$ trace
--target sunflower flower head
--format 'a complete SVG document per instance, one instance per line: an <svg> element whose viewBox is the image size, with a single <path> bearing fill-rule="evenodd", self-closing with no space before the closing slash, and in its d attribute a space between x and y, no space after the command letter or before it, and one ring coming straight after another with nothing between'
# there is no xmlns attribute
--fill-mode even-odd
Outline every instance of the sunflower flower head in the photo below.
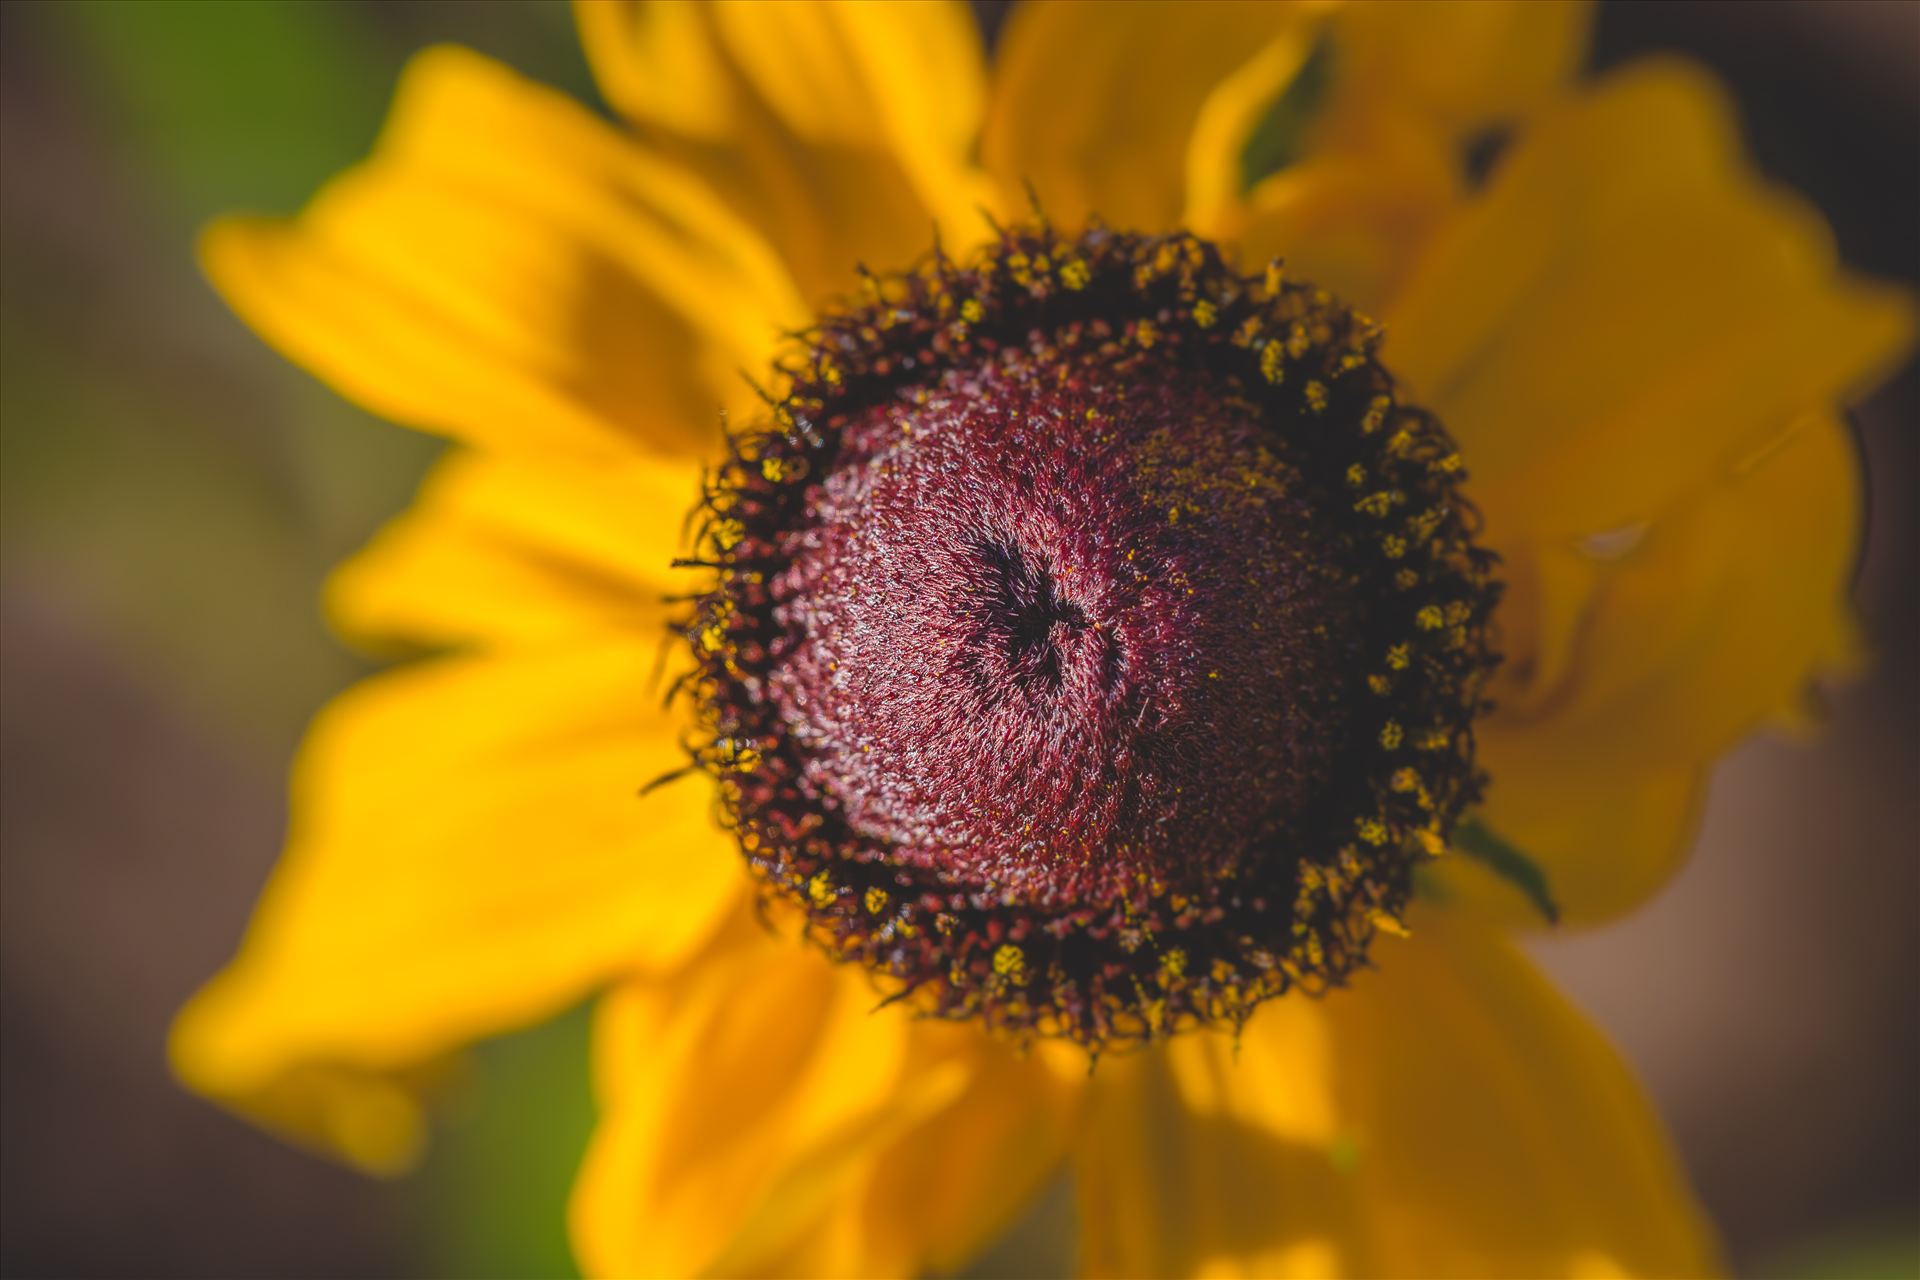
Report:
<svg viewBox="0 0 1920 1280"><path fill-rule="evenodd" d="M232 218L208 232L203 259L221 293L266 337L370 409L456 441L406 513L332 580L332 615L354 637L440 652L369 680L322 713L295 767L290 843L240 955L181 1014L173 1060L192 1087L370 1169L401 1166L425 1137L423 1086L447 1052L599 994L594 1081L601 1114L570 1216L582 1269L599 1275L899 1275L958 1270L1057 1180L1071 1184L1084 1275L1699 1275L1718 1266L1711 1234L1631 1074L1507 936L1555 915L1569 929L1614 917L1654 894L1685 857L1713 760L1854 652L1846 592L1859 526L1857 454L1837 412L1912 346L1912 300L1841 269L1817 216L1751 172L1722 96L1698 70L1660 60L1581 80L1587 12L1574 4L1018 4L989 58L965 5L582 2L587 58L617 125L470 52L431 50L408 73L380 148L291 222Z"/></svg>
<svg viewBox="0 0 1920 1280"><path fill-rule="evenodd" d="M1320 288L1286 279L1279 264L1246 278L1196 236L1056 231L1041 219L1005 231L961 265L938 253L822 315L784 359L762 420L729 436L730 455L705 492L695 565L712 578L684 627L695 663L690 689L705 727L697 758L719 778L725 813L763 890L802 912L810 935L834 955L867 964L928 1010L1104 1048L1199 1023L1241 1023L1255 1004L1295 986L1324 990L1363 958L1377 921L1399 921L1415 863L1439 851L1477 787L1470 728L1492 660L1485 632L1497 591L1461 495L1458 452L1433 416L1403 405L1375 355L1380 330Z"/></svg>

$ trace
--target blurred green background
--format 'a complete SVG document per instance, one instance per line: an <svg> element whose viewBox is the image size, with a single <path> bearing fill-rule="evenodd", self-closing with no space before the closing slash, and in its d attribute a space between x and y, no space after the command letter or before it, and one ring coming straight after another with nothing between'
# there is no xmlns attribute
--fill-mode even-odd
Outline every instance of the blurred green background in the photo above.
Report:
<svg viewBox="0 0 1920 1280"><path fill-rule="evenodd" d="M447 1103L441 1138L418 1176L376 1185L286 1149L173 1088L160 1053L169 1012L228 955L279 843L284 765L311 710L364 668L325 634L315 596L325 570L404 504L435 445L370 419L274 357L227 315L194 271L194 228L223 210L294 211L322 180L367 152L405 58L436 40L468 44L595 102L564 5L526 2L0 3L0 700L4 1113L0 1145L0 1264L8 1274L569 1274L562 1208L588 1125L582 1014L479 1050ZM1920 1272L1920 976L1916 692L1916 377L1911 371L1860 412L1874 498L1861 598L1883 660L1872 681L1836 699L1831 734L1815 748L1757 743L1726 767L1697 861L1666 899L1618 928L1541 947L1546 963L1616 1036L1650 1083L1742 1271L1816 1277ZM1702 56L1735 86L1761 163L1825 207L1853 264L1920 283L1920 6L1896 3L1735 5L1608 5L1600 20L1598 62L1669 47ZM1004 6L980 6L990 31Z"/></svg>

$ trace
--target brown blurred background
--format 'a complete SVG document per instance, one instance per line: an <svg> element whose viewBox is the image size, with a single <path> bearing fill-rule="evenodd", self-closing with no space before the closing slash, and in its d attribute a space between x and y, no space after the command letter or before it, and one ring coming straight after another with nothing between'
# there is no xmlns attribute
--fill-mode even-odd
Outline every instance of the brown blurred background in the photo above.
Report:
<svg viewBox="0 0 1920 1280"><path fill-rule="evenodd" d="M406 54L440 38L472 45L592 100L564 6L532 3L42 3L0 2L0 1056L0 1269L9 1275L544 1275L568 1268L560 1226L566 1183L588 1125L580 1016L481 1050L425 1171L396 1185L373 1184L283 1147L174 1089L161 1056L170 1011L229 954L279 843L284 767L308 713L360 669L326 637L314 600L323 571L405 501L433 446L371 421L272 356L222 311L191 266L192 228L227 208L291 211L324 178L366 152ZM1834 696L1829 731L1813 745L1757 740L1724 764L1696 858L1672 890L1629 921L1590 936L1547 938L1537 950L1572 994L1610 1029L1651 1087L1742 1273L1839 1277L1920 1272L1920 832L1919 377L1913 367L1856 414L1869 462L1870 529L1858 594L1881 659L1870 678ZM1920 4L1888 3L1607 4L1599 19L1597 66L1661 48L1702 58L1735 88L1759 164L1825 209L1853 266L1920 286ZM979 6L990 32L1003 7Z"/></svg>

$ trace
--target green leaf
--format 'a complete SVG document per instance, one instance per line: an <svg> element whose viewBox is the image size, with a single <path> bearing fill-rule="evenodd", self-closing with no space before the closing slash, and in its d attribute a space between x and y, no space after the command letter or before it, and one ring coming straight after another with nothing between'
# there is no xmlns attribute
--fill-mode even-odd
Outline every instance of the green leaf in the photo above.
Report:
<svg viewBox="0 0 1920 1280"><path fill-rule="evenodd" d="M1453 848L1485 866L1524 894L1550 924L1558 924L1559 908L1550 892L1546 873L1532 858L1505 840L1478 819L1470 818L1456 826L1451 843Z"/></svg>
<svg viewBox="0 0 1920 1280"><path fill-rule="evenodd" d="M1306 57L1285 90L1268 107L1247 138L1240 156L1241 194L1249 193L1260 181L1297 161L1304 152L1308 131L1316 119L1333 82L1333 41L1323 34Z"/></svg>
<svg viewBox="0 0 1920 1280"><path fill-rule="evenodd" d="M380 40L367 10L303 2L230 4L196 0L104 0L49 10L81 57L77 60L144 175L166 193L174 215L188 226L224 211L291 212L327 177L366 153L381 118L404 52Z"/></svg>

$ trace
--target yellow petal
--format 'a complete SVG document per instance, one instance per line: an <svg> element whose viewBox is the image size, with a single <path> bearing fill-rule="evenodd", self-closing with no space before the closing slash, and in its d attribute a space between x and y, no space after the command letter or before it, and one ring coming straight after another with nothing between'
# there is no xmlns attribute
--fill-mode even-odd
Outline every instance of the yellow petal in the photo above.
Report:
<svg viewBox="0 0 1920 1280"><path fill-rule="evenodd" d="M1493 935L1417 913L1412 941L1381 940L1377 968L1320 1001L1290 996L1260 1009L1239 1038L1194 1034L1134 1060L1103 1064L1078 1164L1083 1248L1089 1274L1123 1276L1689 1276L1715 1270L1714 1246L1654 1116L1627 1071L1596 1031L1555 993L1511 946Z"/></svg>
<svg viewBox="0 0 1920 1280"><path fill-rule="evenodd" d="M1586 51L1593 6L1581 0L1478 0L1471 4L1435 4L1422 0L1369 0L1348 6L1340 15L1341 55L1348 66L1342 78L1349 96L1391 100L1402 109L1412 110L1459 135L1524 114L1546 102L1577 71Z"/></svg>
<svg viewBox="0 0 1920 1280"><path fill-rule="evenodd" d="M1860 533L1859 463L1850 431L1828 414L1800 419L1773 448L1709 479L1653 523L1581 545L1525 545L1508 551L1508 574L1516 589L1499 606L1510 657L1494 684L1495 710L1477 731L1479 758L1491 779L1486 801L1487 824L1541 866L1567 923L1591 923L1623 913L1651 896L1681 866L1692 840L1710 761L1754 729L1795 718L1814 680L1843 669L1855 653L1849 596ZM1440 869L1441 880L1476 900L1488 898L1485 873L1463 863ZM1509 918L1526 914L1505 890L1494 891Z"/></svg>
<svg viewBox="0 0 1920 1280"><path fill-rule="evenodd" d="M984 94L984 60L977 28L966 6L945 1L911 4L807 3L690 5L671 0L580 0L575 7L590 62L608 100L638 126L650 146L693 167L776 246L810 301L854 291L857 263L883 269L905 266L930 250L936 226L952 249L966 246L988 230L978 208L992 194L970 165Z"/></svg>
<svg viewBox="0 0 1920 1280"><path fill-rule="evenodd" d="M1155 232L1175 227L1184 212L1190 144L1210 97L1241 67L1255 63L1243 84L1277 85L1296 69L1306 49L1300 35L1316 21L1314 6L1199 1L1097 5L1045 1L1017 6L1002 32L981 152L988 169L1012 189L1031 183L1050 218L1072 227L1094 214L1117 228ZM1247 111L1218 105L1214 134L1234 134Z"/></svg>
<svg viewBox="0 0 1920 1280"><path fill-rule="evenodd" d="M331 183L293 222L245 218L217 222L202 238L202 261L211 280L240 315L285 353L373 411L403 423L489 446L600 452L627 447L704 450L716 440L721 411L752 404L738 371L763 367L782 326L799 318L791 283L764 243L682 170L639 151L571 101L467 51L443 47L419 55L405 76L375 157Z"/></svg>
<svg viewBox="0 0 1920 1280"><path fill-rule="evenodd" d="M1866 385L1912 342L1910 300L1840 275L1825 228L1797 202L1761 186L1745 167L1729 111L1712 83L1687 67L1657 61L1616 74L1581 99L1547 111L1521 139L1484 198L1439 239L1389 314L1388 359L1460 437L1491 545L1503 555L1511 590L1498 615L1508 659L1492 692L1498 706L1480 737L1492 775L1488 824L1541 863L1569 919L1602 919L1644 900L1679 864L1691 835L1706 763L1748 731L1797 707L1809 680L1852 652L1846 601L1858 522L1857 465L1848 433L1819 411Z"/></svg>
<svg viewBox="0 0 1920 1280"><path fill-rule="evenodd" d="M1237 205L1247 182L1247 148L1275 110L1289 111L1288 125L1301 131L1300 142L1315 135L1336 73L1324 23L1304 18L1282 27L1260 50L1231 70L1203 97L1185 146L1184 225L1202 234L1214 234L1221 217Z"/></svg>
<svg viewBox="0 0 1920 1280"><path fill-rule="evenodd" d="M1912 340L1912 307L1901 294L1839 277L1825 228L1798 202L1760 187L1745 169L1726 105L1709 79L1679 64L1655 62L1618 72L1581 99L1549 112L1522 136L1485 197L1438 241L1387 315L1387 361L1459 438L1495 544L1542 536L1583 537L1651 518L1707 475L1762 447L1802 412L1836 402L1872 381Z"/></svg>
<svg viewBox="0 0 1920 1280"><path fill-rule="evenodd" d="M1215 233L1238 247L1243 265L1252 267L1283 258L1287 275L1323 286L1368 314L1380 314L1398 292L1429 243L1459 207L1460 195L1452 154L1429 133L1404 120L1382 116L1335 147L1324 148L1262 181L1244 200L1223 204L1214 216Z"/></svg>
<svg viewBox="0 0 1920 1280"><path fill-rule="evenodd" d="M671 569L700 488L701 468L690 459L644 458L591 464L560 458L462 451L448 456L432 471L411 509L388 525L365 549L336 570L329 584L329 613L348 634L359 639L399 639L422 646L449 646L472 642L543 642L591 632L623 631L642 647L666 642L667 598L697 585L686 571Z"/></svg>
<svg viewBox="0 0 1920 1280"><path fill-rule="evenodd" d="M915 1061L910 1018L899 1008L874 1009L879 1000L863 971L832 964L795 940L759 935L711 954L674 983L629 986L606 1000L596 1034L603 1116L575 1193L570 1217L577 1254L589 1275L763 1274L791 1252L841 1198L854 1192L875 1153L952 1105L968 1081L968 1063Z"/></svg>
<svg viewBox="0 0 1920 1280"><path fill-rule="evenodd" d="M640 797L641 786L686 762L675 725L659 712L653 655L645 645L623 644L526 656L445 660L376 677L343 696L318 718L294 770L289 841L237 958L190 1002L176 1022L170 1051L183 1081L301 1139L378 1167L404 1159L417 1137L418 1114L393 1078L469 1039L548 1016L616 972L672 967L712 928L744 883L729 841L712 823L710 787L693 778Z"/></svg>
<svg viewBox="0 0 1920 1280"><path fill-rule="evenodd" d="M1479 733L1479 760L1493 778L1480 820L1541 868L1562 928L1591 926L1626 913L1653 895L1680 869L1693 846L1711 773L1705 762L1695 766L1642 763L1612 768L1563 759L1523 732L1507 733L1490 726ZM1455 853L1424 870L1434 878L1433 897L1449 907L1470 907L1510 928L1538 929L1546 925L1539 908L1514 885L1471 858Z"/></svg>
<svg viewBox="0 0 1920 1280"><path fill-rule="evenodd" d="M1571 766L1600 769L1700 762L1720 752L1768 720L1792 714L1813 677L1844 666L1853 655L1853 630L1848 600L1861 530L1860 463L1851 431L1829 414L1804 417L1768 450L1716 475L1643 529L1629 530L1630 547L1593 560L1575 624L1545 644L1566 650L1543 671L1515 673L1510 708L1496 715L1491 727Z"/></svg>
<svg viewBox="0 0 1920 1280"><path fill-rule="evenodd" d="M1076 1077L1063 1077L969 1025L924 1022L914 1025L908 1072L921 1073L963 1065L968 1079L964 1091L876 1153L857 1185L772 1268L773 1274L845 1277L919 1275L957 1271L1012 1224L1058 1170L1065 1156L1086 1063L1081 1056Z"/></svg>

